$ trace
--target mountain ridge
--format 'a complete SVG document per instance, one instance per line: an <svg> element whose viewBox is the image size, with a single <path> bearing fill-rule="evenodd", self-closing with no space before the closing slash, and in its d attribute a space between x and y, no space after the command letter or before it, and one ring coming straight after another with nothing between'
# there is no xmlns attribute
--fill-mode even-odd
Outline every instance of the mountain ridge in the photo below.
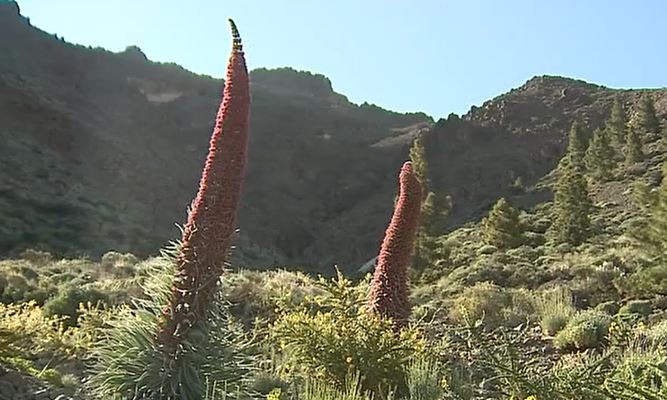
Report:
<svg viewBox="0 0 667 400"><path fill-rule="evenodd" d="M239 222L241 229L235 263L247 266L295 265L307 270L331 272L334 263L351 271L375 255L390 213L398 168L407 157L409 142L417 133L425 134L434 189L452 195L454 203L449 227L477 219L498 196L510 194L517 177L530 185L548 173L563 155L566 131L573 119L580 119L592 128L602 123L616 94L624 96L626 107L632 110L642 90L614 90L567 78L546 76L530 78L525 84L482 104L460 117L454 115L436 122L424 113L394 113L366 103L356 105L334 91L330 80L322 75L285 68L270 70L260 68L251 72L252 112L249 170ZM68 44L30 25L28 20L18 16L4 3L0 9L0 27L0 48L6 56L0 62L0 138L5 143L0 176L0 217L7 223L0 230L0 254L13 254L31 246L64 255L83 252L95 258L110 249L150 255L179 233L172 225L185 220L185 210L194 195L223 82L207 76L194 74L175 64L151 62L136 47L117 53ZM667 109L665 90L652 91L660 114Z"/></svg>

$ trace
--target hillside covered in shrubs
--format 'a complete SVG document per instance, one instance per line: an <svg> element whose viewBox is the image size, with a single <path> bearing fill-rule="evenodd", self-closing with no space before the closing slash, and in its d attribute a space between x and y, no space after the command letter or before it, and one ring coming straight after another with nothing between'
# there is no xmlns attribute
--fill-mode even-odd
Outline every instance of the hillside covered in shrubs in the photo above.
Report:
<svg viewBox="0 0 667 400"><path fill-rule="evenodd" d="M191 205L178 237L148 255L108 250L99 257L66 257L39 249L12 250L12 256L0 259L0 399L139 399L396 400L483 399L530 400L616 399L655 400L667 398L667 179L667 127L664 91L617 91L559 78L534 78L516 92L501 96L460 118L455 115L399 140L406 142L387 168L387 198L380 197L382 229L375 239L374 259L360 268L336 269L333 274L318 275L289 264L263 271L232 256L246 243L237 236L237 224L243 225L244 187L258 171L249 166L253 158L252 87L239 32L231 19L232 48L222 97ZM469 150L485 139L520 144L511 151L506 145L491 155L488 145ZM454 160L454 171L443 169L445 156ZM467 181L466 185L448 175L458 171ZM317 84L306 93L328 90ZM535 91L545 101L535 103Z"/></svg>
<svg viewBox="0 0 667 400"><path fill-rule="evenodd" d="M394 175L408 156L411 141L421 132L429 131L424 139L432 187L453 200L445 225L446 230L481 219L498 198L512 196L517 182L529 188L551 171L564 155L568 130L575 119L587 124L591 131L603 125L619 92L629 113L633 113L644 90L615 90L569 78L540 76L459 116L454 115L435 121L422 113L399 114L368 104L355 105L333 90L333 82L321 75L285 69L250 71L252 103L247 176L239 216L240 233L232 259L238 264L261 269L282 265L332 275L334 264L349 274L376 256L395 193ZM173 224L182 222L195 192L212 125L211 117L224 81L191 73L176 65L151 62L135 46L118 53L74 45L38 29L19 13L15 2L0 2L0 139L4 144L0 149L0 252L15 256L29 247L69 258L84 254L97 259L110 249L146 258L180 234ZM667 113L665 90L652 91L659 117ZM547 200L544 196L525 197L524 208Z"/></svg>

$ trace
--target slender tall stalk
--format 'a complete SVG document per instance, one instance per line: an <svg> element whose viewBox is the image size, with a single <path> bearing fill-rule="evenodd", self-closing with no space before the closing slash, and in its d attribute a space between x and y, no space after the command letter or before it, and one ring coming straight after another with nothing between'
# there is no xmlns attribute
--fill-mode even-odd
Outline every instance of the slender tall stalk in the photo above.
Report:
<svg viewBox="0 0 667 400"><path fill-rule="evenodd" d="M158 341L167 351L175 351L189 329L204 321L218 288L218 283L233 240L236 225L236 218L245 172L249 124L250 95L248 74L240 36L234 22L229 19L234 43L228 65L223 99L219 109L197 195L192 204L182 236L182 246L177 260L170 301L164 311Z"/></svg>
<svg viewBox="0 0 667 400"><path fill-rule="evenodd" d="M413 169L411 162L405 162L399 175L400 190L399 195L390 224L387 229L382 243L367 302L367 307L370 312L393 319L395 328L403 327L409 319L411 308L409 300L408 271L411 261L415 237L420 215L422 194L422 187Z"/></svg>

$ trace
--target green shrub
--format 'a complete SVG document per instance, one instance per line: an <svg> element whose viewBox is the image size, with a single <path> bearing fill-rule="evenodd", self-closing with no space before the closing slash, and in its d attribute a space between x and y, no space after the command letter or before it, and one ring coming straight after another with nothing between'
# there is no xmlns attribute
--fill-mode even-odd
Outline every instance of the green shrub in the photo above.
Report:
<svg viewBox="0 0 667 400"><path fill-rule="evenodd" d="M306 299L318 293L314 280L302 272L291 272L282 270L270 271L244 271L226 275L221 289L224 297L230 304L230 312L242 321L246 327L252 327L257 318L272 321L276 318L276 309L293 309L299 307Z"/></svg>
<svg viewBox="0 0 667 400"><path fill-rule="evenodd" d="M620 308L618 313L622 315L638 315L642 317L647 317L651 314L652 310L651 302L648 300L633 300L628 302Z"/></svg>
<svg viewBox="0 0 667 400"><path fill-rule="evenodd" d="M658 295L653 299L652 303L654 307L654 309L659 310L667 311L667 296L663 295Z"/></svg>
<svg viewBox="0 0 667 400"><path fill-rule="evenodd" d="M485 245L483 246L477 250L477 254L480 255L489 255L494 253L498 251L498 249L496 246L492 245Z"/></svg>
<svg viewBox="0 0 667 400"><path fill-rule="evenodd" d="M561 243L554 246L553 249L556 253L561 254L571 253L572 251L572 245L571 245L567 243Z"/></svg>
<svg viewBox="0 0 667 400"><path fill-rule="evenodd" d="M76 274L69 272L65 272L61 273L56 273L43 280L50 285L58 286L64 283L70 283L78 278Z"/></svg>
<svg viewBox="0 0 667 400"><path fill-rule="evenodd" d="M464 325L473 325L476 321L483 320L485 328L492 329L502 325L504 321L500 311L511 304L511 297L504 289L494 284L487 282L478 283L471 287L465 288L461 294L454 299L452 308L450 315L454 322Z"/></svg>
<svg viewBox="0 0 667 400"><path fill-rule="evenodd" d="M537 246L541 246L545 244L546 240L545 235L541 233L528 231L524 233L524 236L526 244L537 247Z"/></svg>
<svg viewBox="0 0 667 400"><path fill-rule="evenodd" d="M602 312L608 315L613 316L617 314L620 308L618 302L614 301L607 301L605 302L599 303L595 308L595 310Z"/></svg>
<svg viewBox="0 0 667 400"><path fill-rule="evenodd" d="M542 249L535 248L525 245L516 248L505 251L505 254L513 260L534 263L543 253Z"/></svg>
<svg viewBox="0 0 667 400"><path fill-rule="evenodd" d="M38 273L31 267L23 266L19 268L18 267L18 272L25 278L28 280L33 280L38 277Z"/></svg>
<svg viewBox="0 0 667 400"><path fill-rule="evenodd" d="M446 278L450 283L455 282L463 286L473 286L478 283L487 282L503 286L509 279L510 274L501 263L497 263L493 260L489 260L487 256L482 260L476 260L473 264L458 268L451 272Z"/></svg>
<svg viewBox="0 0 667 400"><path fill-rule="evenodd" d="M418 331L409 327L397 334L393 331L391 322L366 313L362 306L365 299L366 287L361 290L340 274L332 281L320 280L319 284L323 294L313 299L318 308L285 311L270 328L270 339L283 355L284 361L280 366L281 371L289 376L312 377L333 382L342 388L350 374L358 374L362 389L385 394L395 386L404 392L406 383L405 369L406 361L416 353L424 352L425 343Z"/></svg>
<svg viewBox="0 0 667 400"><path fill-rule="evenodd" d="M609 315L595 310L590 310L579 313L571 318L565 327L555 337L553 342L555 347L562 350L568 350L575 349L580 350L598 347L603 344L607 335L611 319Z"/></svg>
<svg viewBox="0 0 667 400"><path fill-rule="evenodd" d="M124 254L112 251L104 254L101 259L100 263L101 268L106 272L116 277L129 277L135 274L136 266L139 262L138 258L129 252Z"/></svg>
<svg viewBox="0 0 667 400"><path fill-rule="evenodd" d="M41 267L53 262L54 260L53 256L50 253L42 251L31 249L26 249L19 255L22 260L25 260L36 266Z"/></svg>
<svg viewBox="0 0 667 400"><path fill-rule="evenodd" d="M94 288L82 288L69 286L55 297L46 302L43 310L46 316L61 316L68 317L66 321L67 325L72 326L76 324L79 315L78 311L81 304L93 304L104 303L108 301L107 295Z"/></svg>
<svg viewBox="0 0 667 400"><path fill-rule="evenodd" d="M536 220L532 223L531 227L533 231L541 234L545 234L548 230L552 223L552 221L548 218L544 217Z"/></svg>
<svg viewBox="0 0 667 400"><path fill-rule="evenodd" d="M626 277L617 278L614 283L625 295L632 297L642 297L647 298L659 295L667 295L667 264L660 264L658 265L650 265L637 271Z"/></svg>
<svg viewBox="0 0 667 400"><path fill-rule="evenodd" d="M29 293L35 290L36 288L28 282L24 276L14 273L10 273L4 277L0 283L0 301L6 304L24 301Z"/></svg>
<svg viewBox="0 0 667 400"><path fill-rule="evenodd" d="M607 341L609 346L619 349L627 347L642 331L634 319L630 319L617 315L613 317L608 330Z"/></svg>
<svg viewBox="0 0 667 400"><path fill-rule="evenodd" d="M618 291L613 284L613 280L621 273L619 271L607 270L586 265L579 264L569 269L574 275L569 287L577 304L581 308L587 308L606 301L620 298ZM591 262L584 257L580 262Z"/></svg>

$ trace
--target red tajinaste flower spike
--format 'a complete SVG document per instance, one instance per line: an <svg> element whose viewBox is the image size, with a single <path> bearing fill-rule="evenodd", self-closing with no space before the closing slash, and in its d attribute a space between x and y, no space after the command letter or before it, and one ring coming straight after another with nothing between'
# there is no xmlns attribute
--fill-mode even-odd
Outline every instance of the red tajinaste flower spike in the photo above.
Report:
<svg viewBox="0 0 667 400"><path fill-rule="evenodd" d="M395 328L401 328L407 323L411 310L409 299L408 272L421 210L422 186L413 170L411 162L405 162L399 175L400 191L391 221L386 231L379 255L371 284L367 301L367 308L369 312L392 319Z"/></svg>
<svg viewBox="0 0 667 400"><path fill-rule="evenodd" d="M197 195L192 204L182 236L182 246L177 261L170 302L163 312L164 317L158 337L159 343L169 350L175 350L189 328L205 320L207 311L218 289L218 283L234 237L237 212L244 178L248 140L250 98L248 74L240 36L234 22L229 19L234 43L228 65L223 99L219 109Z"/></svg>

